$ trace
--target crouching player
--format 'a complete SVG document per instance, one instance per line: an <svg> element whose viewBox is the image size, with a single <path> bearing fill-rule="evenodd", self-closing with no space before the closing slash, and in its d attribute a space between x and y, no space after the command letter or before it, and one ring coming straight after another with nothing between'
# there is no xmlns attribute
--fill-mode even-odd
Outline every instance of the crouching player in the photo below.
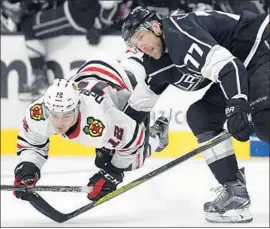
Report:
<svg viewBox="0 0 270 229"><path fill-rule="evenodd" d="M145 159L149 157L153 151L162 151L168 144L168 119L164 117L158 118L152 127L148 128L146 122L139 124L121 111L122 106L128 99L128 89L103 80L91 71L87 63L78 72L74 79L77 80L56 79L47 90L44 95L29 106L23 119L18 136L17 149L17 153L19 161L14 171L15 175L15 180L14 185L19 186L34 187L41 177L41 170L48 157L49 143L49 137L53 135L57 134L70 141L78 142L86 146L96 147L97 156L94 163L101 169L89 179L88 185L94 188L88 195L89 199L95 201L115 190L119 184L123 181L125 171L130 171L140 168L144 163ZM17 198L28 200L29 193L16 191L14 194ZM83 76L79 81L78 76Z"/></svg>

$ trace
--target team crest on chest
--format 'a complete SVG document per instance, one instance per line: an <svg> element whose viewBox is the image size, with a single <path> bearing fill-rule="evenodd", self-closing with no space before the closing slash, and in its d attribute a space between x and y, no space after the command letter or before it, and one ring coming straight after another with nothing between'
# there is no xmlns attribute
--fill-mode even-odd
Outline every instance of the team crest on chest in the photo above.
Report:
<svg viewBox="0 0 270 229"><path fill-rule="evenodd" d="M36 121L45 120L43 112L43 108L42 104L37 104L33 105L30 109L30 115L31 119L35 120Z"/></svg>
<svg viewBox="0 0 270 229"><path fill-rule="evenodd" d="M88 134L93 137L98 137L102 136L102 133L105 127L103 123L99 120L92 117L88 117L87 120L87 124L83 129L84 133L87 134Z"/></svg>

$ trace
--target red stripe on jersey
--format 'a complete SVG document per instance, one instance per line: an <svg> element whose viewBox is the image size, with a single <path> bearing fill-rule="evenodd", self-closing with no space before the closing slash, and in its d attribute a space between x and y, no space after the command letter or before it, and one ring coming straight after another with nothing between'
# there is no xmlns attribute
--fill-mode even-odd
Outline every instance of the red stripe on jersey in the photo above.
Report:
<svg viewBox="0 0 270 229"><path fill-rule="evenodd" d="M107 75L109 77L110 77L116 81L121 85L121 87L128 90L127 86L118 78L118 76L104 69L97 67L88 67L86 68L80 72L94 71Z"/></svg>
<svg viewBox="0 0 270 229"><path fill-rule="evenodd" d="M117 151L121 152L126 152L131 150L131 148L123 150L122 149Z"/></svg>
<svg viewBox="0 0 270 229"><path fill-rule="evenodd" d="M140 154L141 153L137 154L136 159L136 169L140 168L141 167L140 162Z"/></svg>
<svg viewBox="0 0 270 229"><path fill-rule="evenodd" d="M24 148L25 147L19 144L17 144L17 148L20 149Z"/></svg>
<svg viewBox="0 0 270 229"><path fill-rule="evenodd" d="M139 137L134 147L142 145L141 144L142 140L144 136L144 130L141 130ZM124 152L131 150L133 148L130 148L126 149L121 149L117 151Z"/></svg>

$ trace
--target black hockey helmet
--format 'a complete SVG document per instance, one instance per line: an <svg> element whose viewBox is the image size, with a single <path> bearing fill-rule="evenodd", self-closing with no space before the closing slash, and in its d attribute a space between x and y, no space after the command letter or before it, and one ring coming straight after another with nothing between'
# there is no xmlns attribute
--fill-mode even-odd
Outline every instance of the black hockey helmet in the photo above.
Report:
<svg viewBox="0 0 270 229"><path fill-rule="evenodd" d="M129 46L130 46L130 40L131 38L137 30L141 28L150 29L151 27L151 23L149 23L153 20L155 20L159 21L160 19L156 13L140 6L139 6L135 8L134 8L125 19L122 25L122 37Z"/></svg>

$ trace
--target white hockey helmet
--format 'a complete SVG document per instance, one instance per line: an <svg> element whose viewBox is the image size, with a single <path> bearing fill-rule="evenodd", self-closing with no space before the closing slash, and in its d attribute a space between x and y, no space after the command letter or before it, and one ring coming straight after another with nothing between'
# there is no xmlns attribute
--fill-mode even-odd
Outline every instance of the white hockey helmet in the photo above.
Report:
<svg viewBox="0 0 270 229"><path fill-rule="evenodd" d="M59 79L55 79L48 89L47 90L44 96L44 103L45 109L47 109L50 111L62 113L72 111L79 107L80 99L80 92L78 89L76 82L72 81L73 80Z"/></svg>

